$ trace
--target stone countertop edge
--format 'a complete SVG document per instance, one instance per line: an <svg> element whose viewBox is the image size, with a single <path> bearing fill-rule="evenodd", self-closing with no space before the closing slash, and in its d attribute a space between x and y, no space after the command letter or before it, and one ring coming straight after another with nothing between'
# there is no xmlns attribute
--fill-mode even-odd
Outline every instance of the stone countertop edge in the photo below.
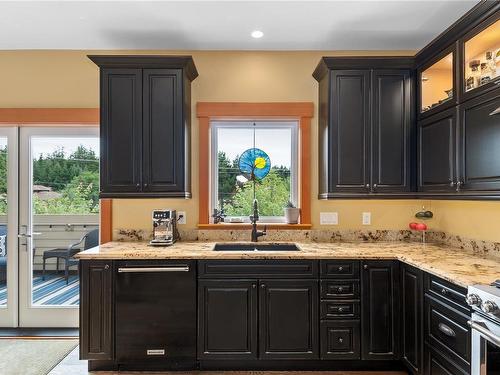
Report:
<svg viewBox="0 0 500 375"><path fill-rule="evenodd" d="M476 284L489 284L500 277L500 258L438 244L425 244L413 242L344 242L332 243L310 242L293 242L299 247L300 251L213 251L215 242L178 242L172 246L166 247L154 247L145 242L122 242L114 241L78 253L75 257L84 260L148 260L156 259L161 260L178 259L215 260L262 259L279 259L283 260L304 259L373 259L398 260L458 285L465 287ZM249 242L220 242L236 244ZM279 242L258 242L262 244Z"/></svg>

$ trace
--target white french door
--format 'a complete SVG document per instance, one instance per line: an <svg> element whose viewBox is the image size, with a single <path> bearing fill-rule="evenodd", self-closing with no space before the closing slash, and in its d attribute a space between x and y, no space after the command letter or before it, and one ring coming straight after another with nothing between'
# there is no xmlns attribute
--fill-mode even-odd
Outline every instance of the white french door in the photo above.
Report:
<svg viewBox="0 0 500 375"><path fill-rule="evenodd" d="M18 323L18 248L17 244L18 222L18 133L16 127L0 127L0 327L16 327Z"/></svg>
<svg viewBox="0 0 500 375"><path fill-rule="evenodd" d="M79 289L76 262L71 263L71 271L64 273L64 260L56 262L54 257L47 257L45 275L43 269L44 258L55 249L67 249L69 245L78 241L82 235L98 228L98 160L99 150L98 127L20 127L13 125L0 127L0 327L78 327Z"/></svg>

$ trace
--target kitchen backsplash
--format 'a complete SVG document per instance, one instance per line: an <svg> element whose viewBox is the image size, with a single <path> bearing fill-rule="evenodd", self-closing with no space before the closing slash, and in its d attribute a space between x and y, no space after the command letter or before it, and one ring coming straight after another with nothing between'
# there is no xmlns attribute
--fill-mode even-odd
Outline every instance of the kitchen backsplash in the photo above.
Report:
<svg viewBox="0 0 500 375"><path fill-rule="evenodd" d="M395 241L418 242L422 241L421 233L408 230L339 230L335 231L327 230L268 230L262 241L337 242L344 241L351 242L362 241L366 242L387 241ZM426 242L442 244L483 254L487 253L491 255L500 257L500 243L472 239L437 231L427 231L426 236ZM250 230L214 230L180 230L181 241L201 241L205 242L224 241L248 241L250 236ZM120 241L147 241L151 239L152 232L148 231L131 229L116 229L113 240Z"/></svg>

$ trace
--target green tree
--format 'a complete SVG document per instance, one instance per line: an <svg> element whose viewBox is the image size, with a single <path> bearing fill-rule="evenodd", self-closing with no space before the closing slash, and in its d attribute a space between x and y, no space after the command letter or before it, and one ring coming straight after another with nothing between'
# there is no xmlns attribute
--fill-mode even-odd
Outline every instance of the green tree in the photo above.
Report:
<svg viewBox="0 0 500 375"><path fill-rule="evenodd" d="M271 169L270 173L262 180L255 182L255 187L256 197L259 203L259 212L261 216L283 216L283 209L290 198L290 178L282 176L279 169ZM237 188L232 200L232 204L226 206L226 214L230 216L245 216L250 215L253 209L254 190L254 183L250 180L241 187Z"/></svg>

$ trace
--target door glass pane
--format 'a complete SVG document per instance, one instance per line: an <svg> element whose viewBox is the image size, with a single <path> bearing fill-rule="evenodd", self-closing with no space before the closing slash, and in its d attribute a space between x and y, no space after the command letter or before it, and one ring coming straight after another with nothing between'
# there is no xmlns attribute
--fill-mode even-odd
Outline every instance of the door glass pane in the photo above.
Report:
<svg viewBox="0 0 500 375"><path fill-rule="evenodd" d="M7 145L7 137L0 137L0 307L7 307L7 201L7 170L8 166L7 159L8 152Z"/></svg>
<svg viewBox="0 0 500 375"><path fill-rule="evenodd" d="M500 19L464 43L464 73L465 91L469 91L481 86L500 76Z"/></svg>
<svg viewBox="0 0 500 375"><path fill-rule="evenodd" d="M421 112L424 112L433 108L453 98L453 53L450 53L421 73Z"/></svg>
<svg viewBox="0 0 500 375"><path fill-rule="evenodd" d="M99 204L99 142L97 137L37 137L31 139L32 192L31 201L32 213L31 230L33 234L32 303L36 306L74 306L79 304L78 262L73 256L83 249L96 246L98 242ZM80 241L86 234L85 240Z"/></svg>

